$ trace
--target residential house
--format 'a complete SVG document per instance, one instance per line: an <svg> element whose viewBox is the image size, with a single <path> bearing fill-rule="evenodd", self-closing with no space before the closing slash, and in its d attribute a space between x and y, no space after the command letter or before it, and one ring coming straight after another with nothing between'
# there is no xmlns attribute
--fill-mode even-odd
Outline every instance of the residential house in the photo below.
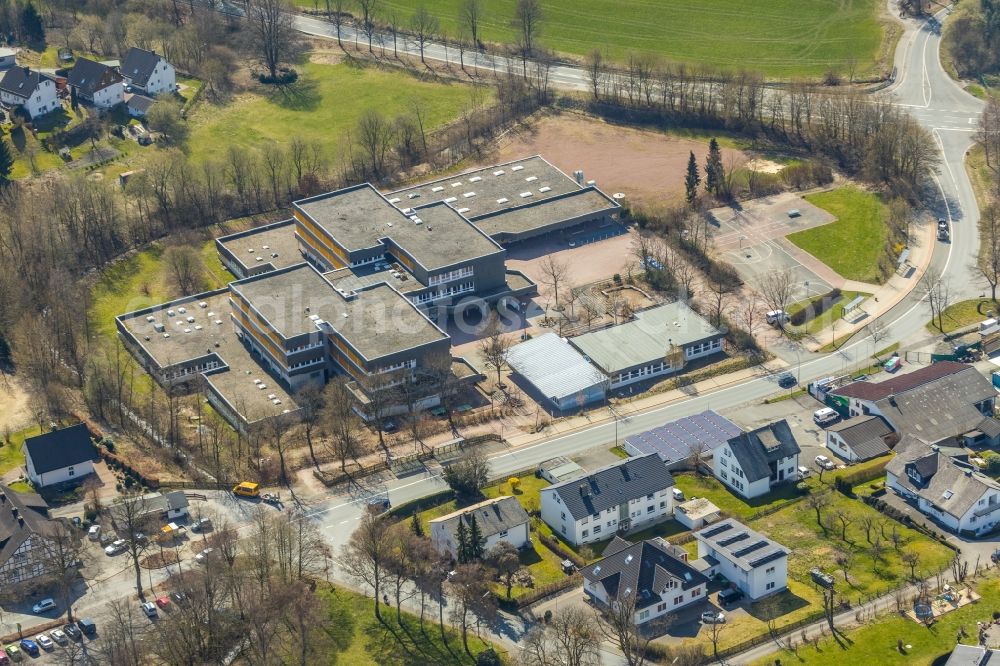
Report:
<svg viewBox="0 0 1000 666"><path fill-rule="evenodd" d="M605 549L600 560L583 568L581 572L584 579L584 592L599 608L613 608L615 604L634 604L634 624L641 625L705 600L709 579L687 562L688 554L683 548L670 544L660 537L632 543L616 535Z"/></svg>
<svg viewBox="0 0 1000 666"><path fill-rule="evenodd" d="M826 447L837 456L849 462L861 462L887 454L899 438L885 420L878 416L871 415L853 417L839 422L826 429Z"/></svg>
<svg viewBox="0 0 1000 666"><path fill-rule="evenodd" d="M147 96L154 96L164 93L173 93L176 89L176 75L174 67L162 56L152 51L131 47L128 52L121 66L121 73L127 85L131 87L132 92L141 93Z"/></svg>
<svg viewBox="0 0 1000 666"><path fill-rule="evenodd" d="M96 62L85 58L79 58L68 73L67 82L78 101L89 103L100 109L109 109L124 102L124 81L117 69L105 63Z"/></svg>
<svg viewBox="0 0 1000 666"><path fill-rule="evenodd" d="M736 493L746 498L754 498L768 493L774 485L795 479L800 449L787 422L783 419L731 438L716 450L713 460L713 472L715 477Z"/></svg>
<svg viewBox="0 0 1000 666"><path fill-rule="evenodd" d="M957 443L967 446L997 446L1000 442L1000 423L993 418L996 400L996 391L989 380L971 366L951 361L941 361L879 383L864 381L855 382L830 391L829 397L852 416L865 415L880 415L901 435L911 434L931 444L953 446Z"/></svg>
<svg viewBox="0 0 1000 666"><path fill-rule="evenodd" d="M684 417L647 431L626 437L622 448L631 455L641 455L653 452L657 452L669 469L688 468L692 467L694 455L701 459L710 458L718 448L732 438L742 434L742 428L711 410L706 410L700 413Z"/></svg>
<svg viewBox="0 0 1000 666"><path fill-rule="evenodd" d="M129 501L128 505L119 500L111 506L110 511L113 522L121 528L132 522L141 521L148 524L144 527L151 530L159 526L153 524L161 521L166 522L187 516L189 512L189 502L184 492L179 490L165 493L155 492L142 495Z"/></svg>
<svg viewBox="0 0 1000 666"><path fill-rule="evenodd" d="M25 467L27 478L37 487L44 487L67 482L76 481L95 472L94 463L99 457L98 451L94 445L89 431L83 423L56 430L26 439L22 445L22 451L25 457Z"/></svg>
<svg viewBox="0 0 1000 666"><path fill-rule="evenodd" d="M37 582L45 576L63 572L63 564L55 554L54 541L65 536L71 528L63 521L48 518L48 505L39 495L32 493L16 493L7 486L0 484L0 583L7 587L21 584Z"/></svg>
<svg viewBox="0 0 1000 666"><path fill-rule="evenodd" d="M561 537L576 545L606 539L618 532L625 532L670 518L673 510L672 490L675 484L674 479L656 453L627 459L597 470L587 476L553 485L541 490L541 518Z"/></svg>
<svg viewBox="0 0 1000 666"><path fill-rule="evenodd" d="M141 94L132 94L126 102L126 107L130 116L136 118L143 118L156 100Z"/></svg>
<svg viewBox="0 0 1000 666"><path fill-rule="evenodd" d="M519 549L528 547L530 543L529 526L529 516L515 497L506 496L490 499L458 510L430 521L431 540L436 550L457 560L459 546L458 531L460 523L470 528L473 517L485 542L484 550L488 551L501 542L506 542Z"/></svg>
<svg viewBox="0 0 1000 666"><path fill-rule="evenodd" d="M29 117L33 119L54 111L61 107L58 97L56 83L52 77L26 67L15 66L7 70L0 79L0 103L10 108L21 108Z"/></svg>
<svg viewBox="0 0 1000 666"><path fill-rule="evenodd" d="M981 535L993 529L1000 520L1000 483L981 473L973 467L952 458L935 445L931 446L913 437L903 440L896 448L896 454L886 467L886 486L950 531Z"/></svg>
<svg viewBox="0 0 1000 666"><path fill-rule="evenodd" d="M744 593L746 597L753 601L779 592L787 588L787 567L790 550L784 546L732 519L727 519L695 532L694 536L697 542L698 559L691 564L710 578L720 574Z"/></svg>

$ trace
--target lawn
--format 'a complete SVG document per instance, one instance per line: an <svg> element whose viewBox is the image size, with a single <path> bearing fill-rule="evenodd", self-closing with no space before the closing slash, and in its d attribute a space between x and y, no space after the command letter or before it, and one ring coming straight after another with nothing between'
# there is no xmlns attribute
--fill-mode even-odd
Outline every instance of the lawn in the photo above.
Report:
<svg viewBox="0 0 1000 666"><path fill-rule="evenodd" d="M948 306L943 312L941 318L943 329L943 333L947 334L962 328L984 320L988 318L987 313L991 311L995 313L998 305L988 299L972 299L958 302ZM939 333L936 320L926 324L926 328L935 334Z"/></svg>
<svg viewBox="0 0 1000 666"><path fill-rule="evenodd" d="M820 641L818 648L800 647L794 655L787 652L773 654L753 662L754 666L771 666L779 657L783 663L838 666L847 663L889 665L926 666L935 663L939 656L948 654L954 649L958 633L962 627L967 633L962 643L976 644L976 621L987 622L992 620L992 612L1000 601L1000 581L993 579L972 584L983 599L941 617L929 628L895 614L890 614L862 627L847 632L843 646L828 638ZM897 650L898 641L909 647L902 653Z"/></svg>
<svg viewBox="0 0 1000 666"><path fill-rule="evenodd" d="M9 440L5 436L0 441L0 474L1 475L24 464L24 456L21 450L22 445L25 439L39 435L43 431L37 424L17 432L10 433Z"/></svg>
<svg viewBox="0 0 1000 666"><path fill-rule="evenodd" d="M792 330L797 333L816 334L828 326L833 322L842 319L844 307L858 296L870 297L872 294L864 292L848 291L842 291L839 299L827 310L821 314L807 321L804 325L796 327L792 326ZM805 299L788 307L787 311L791 315L807 307L815 296Z"/></svg>
<svg viewBox="0 0 1000 666"><path fill-rule="evenodd" d="M748 501L731 492L712 476L689 473L674 474L676 486L682 490L687 498L696 497L704 497L713 503L730 516L739 520L745 520L762 510L785 503L800 496L794 483L783 484L776 490L763 496Z"/></svg>
<svg viewBox="0 0 1000 666"><path fill-rule="evenodd" d="M329 622L321 628L317 639L326 643L323 663L332 664L339 663L354 666L422 666L426 664L457 665L474 663L472 659L465 653L459 632L446 629L447 643L443 642L440 631L436 624L437 608L429 600L424 627L418 617L408 613L403 613L401 622L397 622L395 608L383 608L382 613L384 622L380 623L374 616L374 599L336 587L319 589L319 596L327 603ZM477 654L489 646L476 637L474 628L469 631L469 643L472 653Z"/></svg>
<svg viewBox="0 0 1000 666"><path fill-rule="evenodd" d="M164 247L158 243L149 248L115 263L106 268L92 292L92 304L90 310L91 324L99 335L113 339L116 333L115 317L121 314L157 304L181 296L171 284L163 258ZM234 278L223 268L217 254L214 241L205 241L200 250L205 270L204 290L220 288Z"/></svg>
<svg viewBox="0 0 1000 666"><path fill-rule="evenodd" d="M884 254L887 237L886 214L885 206L877 195L852 186L848 186L829 191L806 196L809 202L829 212L837 218L834 222L788 235L789 240L824 263L844 278L877 284L883 282L884 278L878 265Z"/></svg>
<svg viewBox="0 0 1000 666"><path fill-rule="evenodd" d="M832 3L827 0L769 0L765 3L751 3L732 0L624 0L611 4L601 0L550 0L542 4L541 41L548 48L582 57L596 48L603 48L611 58L621 61L630 53L647 53L675 63L703 64L732 70L749 69L780 78L803 76L818 78L831 69L846 74L853 62L857 65L857 75L871 74L883 48L884 32L876 17L882 5L876 0L857 0L847 3ZM481 4L484 15L480 25L481 41L509 43L516 41L511 22L517 0L493 0ZM440 19L441 30L454 39L460 32L458 22L460 0L428 0L422 4ZM381 16L397 13L406 25L416 6L411 0L384 0ZM301 7L323 7L322 0L295 0Z"/></svg>
<svg viewBox="0 0 1000 666"><path fill-rule="evenodd" d="M432 129L452 121L469 102L469 87L458 83L425 81L407 73L358 64L330 64L308 63L300 68L300 82L285 92L261 89L242 94L222 106L203 99L189 116L191 130L187 145L193 162L209 158L222 159L230 146L247 148L272 141L284 144L292 137L299 136L322 147L324 154L331 159L344 155L348 135L366 111L375 109L390 119L407 112L411 104L418 103L425 108L427 128Z"/></svg>

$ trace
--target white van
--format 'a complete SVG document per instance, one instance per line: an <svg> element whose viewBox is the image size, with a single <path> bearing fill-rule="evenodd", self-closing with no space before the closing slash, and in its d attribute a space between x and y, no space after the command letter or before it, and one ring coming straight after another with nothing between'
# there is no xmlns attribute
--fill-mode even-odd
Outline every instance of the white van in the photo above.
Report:
<svg viewBox="0 0 1000 666"><path fill-rule="evenodd" d="M839 415L838 412L831 408L825 407L814 412L813 417L816 424L823 426L833 422L839 419Z"/></svg>
<svg viewBox="0 0 1000 666"><path fill-rule="evenodd" d="M766 320L769 325L781 325L788 322L790 320L790 316L785 310L774 310L766 313Z"/></svg>

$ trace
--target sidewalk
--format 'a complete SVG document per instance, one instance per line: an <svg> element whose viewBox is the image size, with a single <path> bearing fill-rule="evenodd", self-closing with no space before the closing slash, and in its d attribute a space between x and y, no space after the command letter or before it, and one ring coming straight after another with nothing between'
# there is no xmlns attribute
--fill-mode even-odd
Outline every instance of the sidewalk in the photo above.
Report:
<svg viewBox="0 0 1000 666"><path fill-rule="evenodd" d="M842 319L810 336L812 340L802 345L810 351L816 351L826 345L832 339L831 328L836 335L836 339L843 339L852 336L896 306L916 287L931 261L936 240L936 228L933 224L925 223L914 232L915 239L910 248L909 262L914 268L913 272L906 278L895 272L885 284L877 286L866 283L840 278L839 288L846 291L872 292L872 296L863 302L864 310L867 314L854 324L842 326L847 322ZM812 257L812 262L806 264L811 270L815 270L814 262L819 261Z"/></svg>

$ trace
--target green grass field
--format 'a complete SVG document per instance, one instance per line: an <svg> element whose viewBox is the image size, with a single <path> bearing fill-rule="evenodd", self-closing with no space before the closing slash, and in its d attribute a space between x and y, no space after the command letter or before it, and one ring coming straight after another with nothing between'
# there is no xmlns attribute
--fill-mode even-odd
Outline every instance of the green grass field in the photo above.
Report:
<svg viewBox="0 0 1000 666"><path fill-rule="evenodd" d="M943 615L929 628L895 614L888 615L859 628L847 632L842 645L829 638L821 640L817 649L810 646L800 646L793 655L785 650L754 661L752 666L772 666L779 658L781 663L823 666L840 666L844 664L927 666L933 663L944 663L945 659L937 660L940 656L948 654L954 649L959 628L964 628L967 636L960 642L976 645L976 621L987 623L992 620L992 613L1000 601L1000 581L993 579L972 584L982 597L979 601ZM903 642L905 653L897 650L898 640Z"/></svg>
<svg viewBox="0 0 1000 666"><path fill-rule="evenodd" d="M271 141L285 143L295 135L321 146L329 159L340 159L345 148L348 134L367 110L376 110L390 119L407 112L411 103L418 102L426 109L428 130L452 121L470 101L469 87L461 84L425 81L405 73L346 63L335 65L308 63L300 68L301 78L292 91L264 90L261 86L241 95L221 106L203 99L189 116L191 132L187 143L192 160L196 162L211 157L221 160L230 146L247 148Z"/></svg>
<svg viewBox="0 0 1000 666"><path fill-rule="evenodd" d="M885 207L878 196L852 186L848 186L829 191L806 196L809 202L829 212L837 218L834 222L788 235L788 240L820 260L844 278L877 284L883 281L878 265L884 251L888 232L885 222L886 216Z"/></svg>
<svg viewBox="0 0 1000 666"><path fill-rule="evenodd" d="M883 32L876 15L881 5L877 0L857 0L835 3L828 0L769 0L765 2L738 2L734 0L624 0L612 4L601 0L552 0L542 3L541 43L555 50L580 57L601 46L612 59L623 60L631 52L647 52L673 62L700 63L733 70L751 69L779 79L803 76L818 78L831 69L847 74L853 60L857 65L856 77L872 73L882 50ZM485 15L481 23L481 39L490 42L513 43L514 31L510 26L516 0L493 0L483 3ZM423 4L440 19L441 28L452 39L458 35L459 0L427 0ZM380 15L398 14L406 25L417 3L410 0L384 0ZM295 0L301 7L324 7L323 0Z"/></svg>
<svg viewBox="0 0 1000 666"><path fill-rule="evenodd" d="M942 332L946 334L987 319L986 313L991 311L996 312L998 308L990 299L973 299L957 302L947 307L942 313L941 319L943 331L938 330L936 321L926 323L926 329L936 334Z"/></svg>
<svg viewBox="0 0 1000 666"><path fill-rule="evenodd" d="M422 666L426 664L440 664L444 666L468 665L475 661L464 652L460 634L449 628L444 632L448 642L443 642L437 623L437 608L429 599L424 626L420 624L419 617L403 612L401 621L397 621L395 608L382 608L384 622L380 623L374 616L374 599L337 587L322 588L318 593L328 607L328 622L317 628L317 639L324 645L323 664L348 664L352 666ZM469 632L469 645L473 654L478 654L488 646L476 636L474 626Z"/></svg>
<svg viewBox="0 0 1000 666"><path fill-rule="evenodd" d="M850 291L843 291L838 301L828 310L822 314L811 319L799 327L791 327L793 331L798 333L813 334L817 333L842 317L845 306L858 296L871 297L870 293ZM805 299L788 307L788 312L792 315L810 304L811 299Z"/></svg>

